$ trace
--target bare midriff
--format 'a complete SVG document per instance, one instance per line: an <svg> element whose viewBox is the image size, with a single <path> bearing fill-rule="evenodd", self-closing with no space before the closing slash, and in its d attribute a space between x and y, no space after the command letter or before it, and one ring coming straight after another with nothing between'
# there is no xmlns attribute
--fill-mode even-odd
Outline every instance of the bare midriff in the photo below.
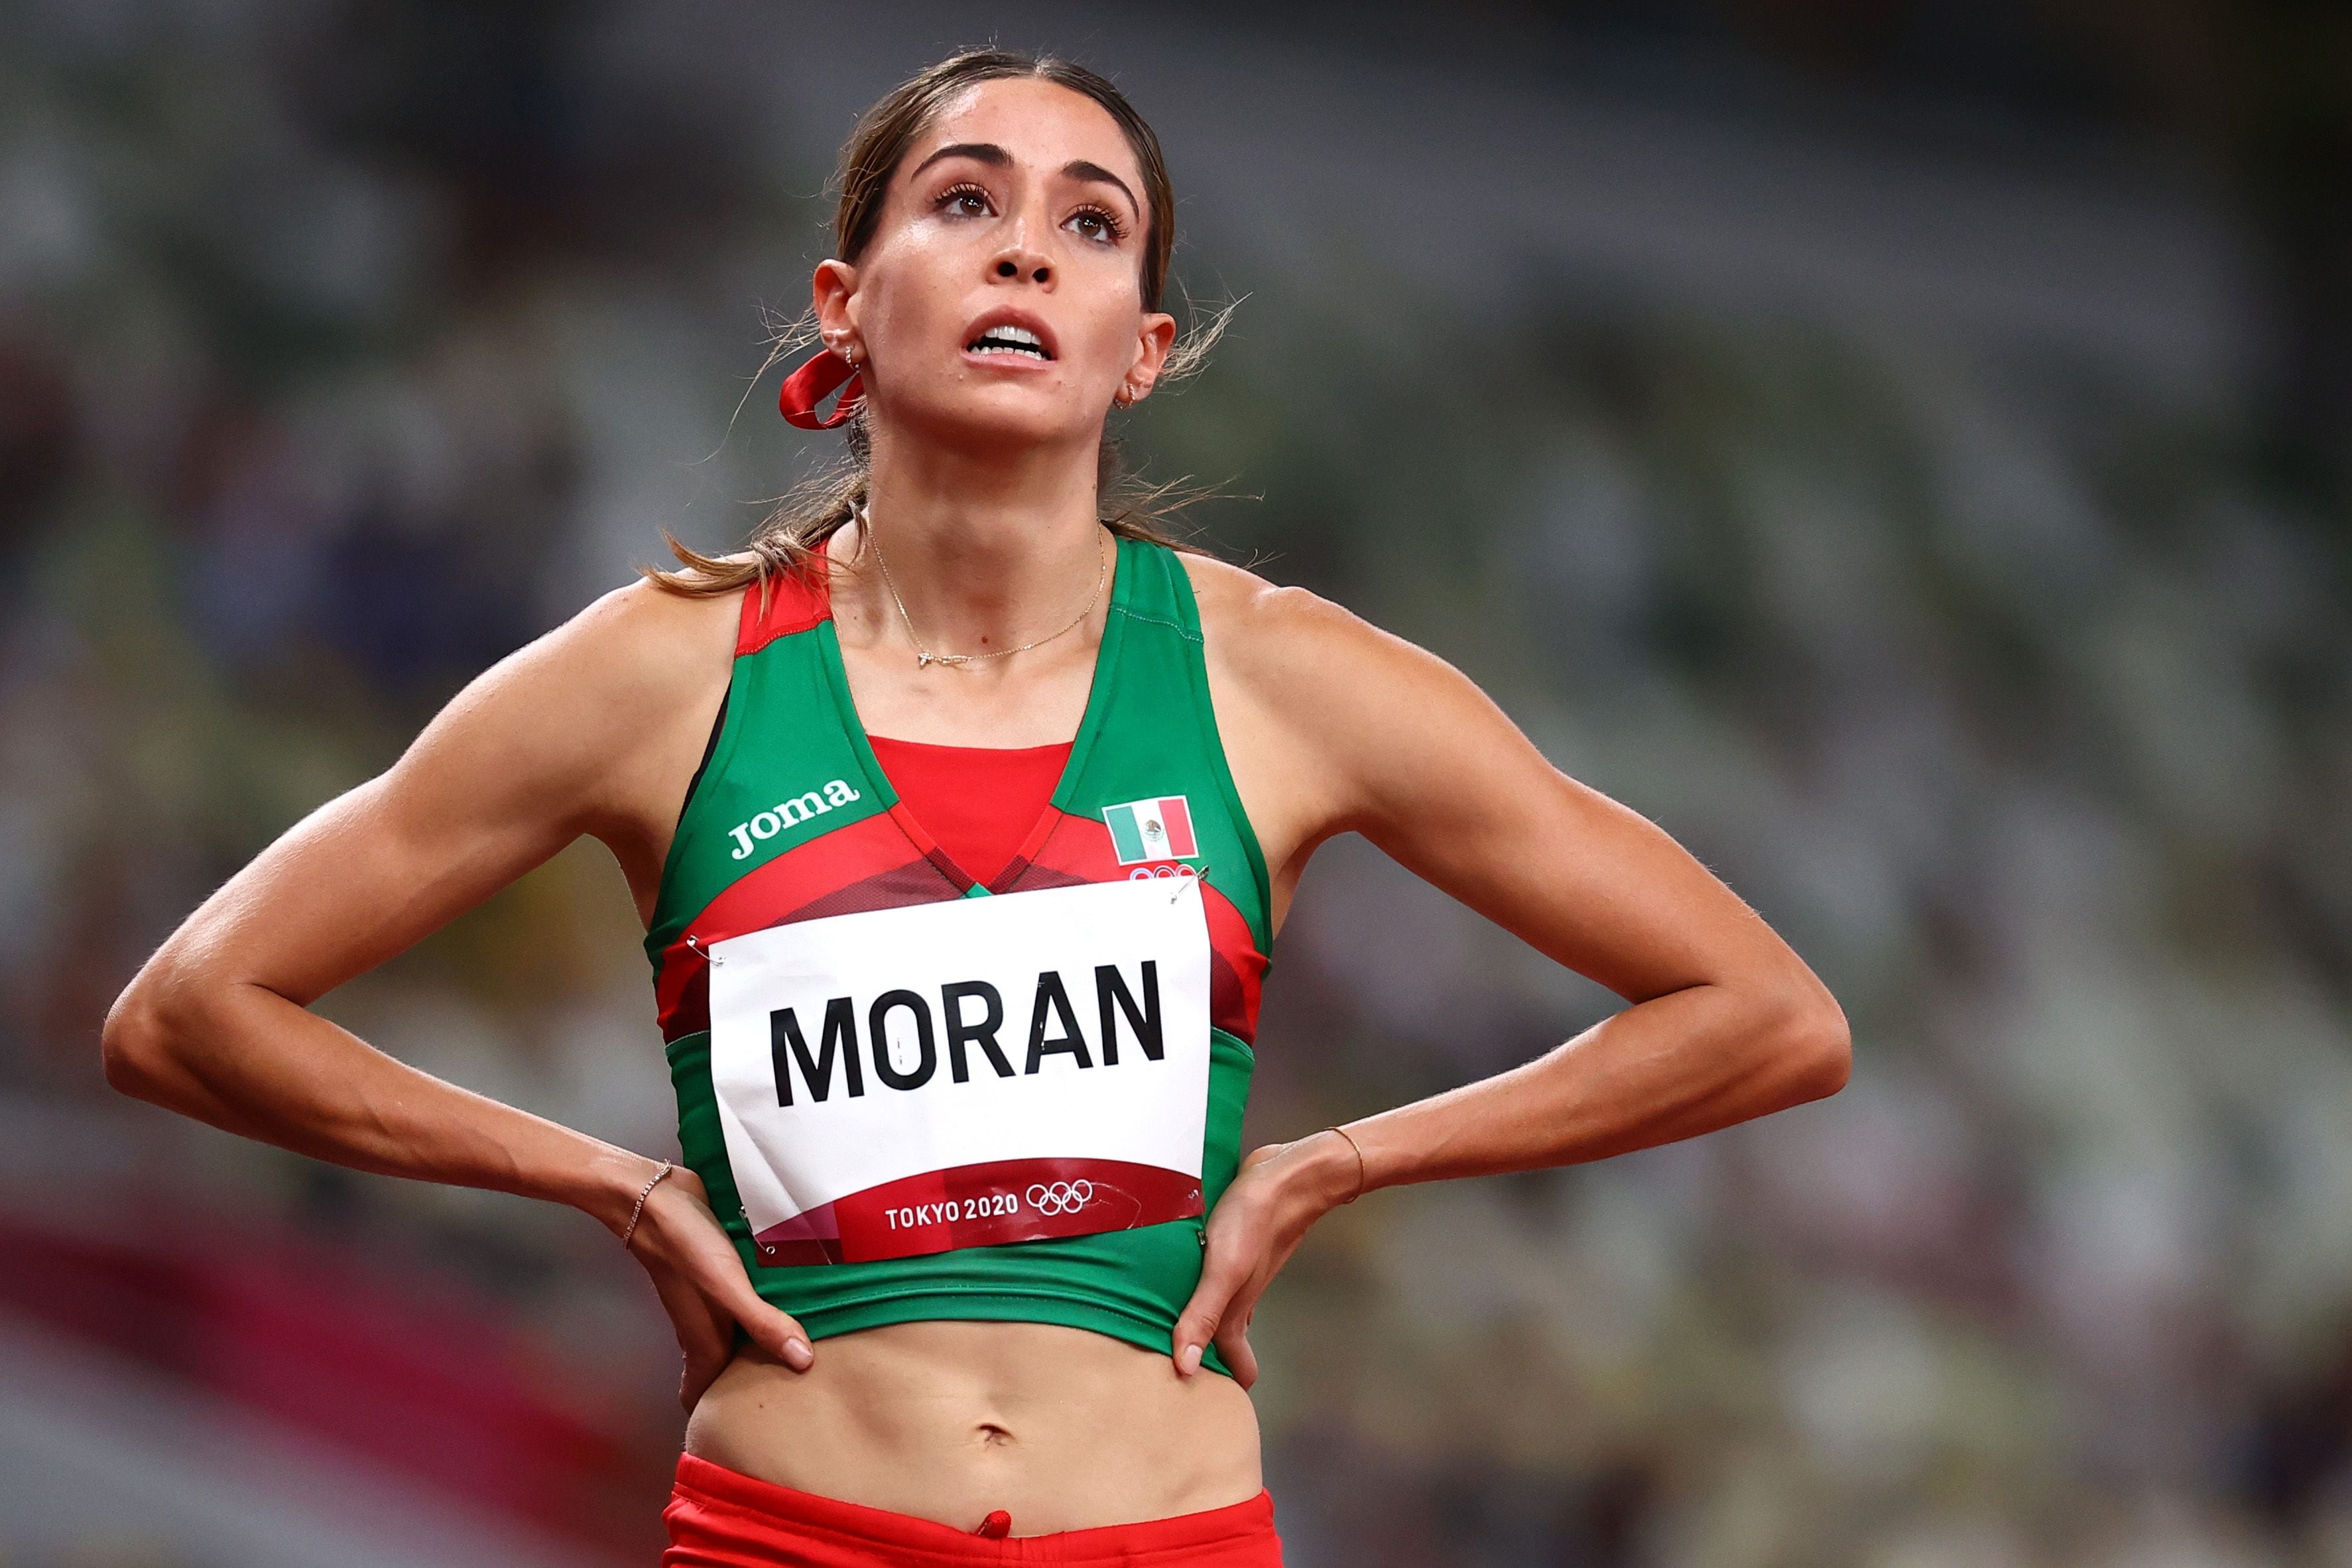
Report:
<svg viewBox="0 0 2352 1568"><path fill-rule="evenodd" d="M1251 1396L1234 1379L1208 1369L1181 1378L1171 1357L1088 1330L1031 1322L924 1321L840 1333L816 1341L814 1365L798 1374L753 1347L744 1348L699 1400L686 1430L685 1451L752 1477L808 1492L972 1529L992 1510L1008 1510L1018 1536L1127 1523L1215 1508L1253 1499L1263 1487L1258 1423Z"/></svg>

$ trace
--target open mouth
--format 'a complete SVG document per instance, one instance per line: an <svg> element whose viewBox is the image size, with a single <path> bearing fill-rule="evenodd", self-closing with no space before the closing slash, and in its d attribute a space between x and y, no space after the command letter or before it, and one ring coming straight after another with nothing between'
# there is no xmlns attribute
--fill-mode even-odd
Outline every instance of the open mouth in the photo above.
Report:
<svg viewBox="0 0 2352 1568"><path fill-rule="evenodd" d="M1048 361L1053 358L1037 334L1017 326L999 325L988 329L968 345L965 351L979 354L1020 354Z"/></svg>

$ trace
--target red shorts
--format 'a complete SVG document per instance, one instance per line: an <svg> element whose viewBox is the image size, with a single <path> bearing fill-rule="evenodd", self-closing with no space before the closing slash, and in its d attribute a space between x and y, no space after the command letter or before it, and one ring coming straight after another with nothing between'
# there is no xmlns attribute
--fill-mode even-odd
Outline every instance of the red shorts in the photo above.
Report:
<svg viewBox="0 0 2352 1568"><path fill-rule="evenodd" d="M1269 1491L1234 1504L1156 1520L1024 1536L968 1531L933 1521L810 1493L754 1478L691 1455L680 1454L672 1498L663 1512L670 1541L661 1568L946 1568L957 1564L1045 1563L1123 1568L1280 1568L1282 1558ZM1000 1510L982 1527L1010 1531L1006 1514Z"/></svg>

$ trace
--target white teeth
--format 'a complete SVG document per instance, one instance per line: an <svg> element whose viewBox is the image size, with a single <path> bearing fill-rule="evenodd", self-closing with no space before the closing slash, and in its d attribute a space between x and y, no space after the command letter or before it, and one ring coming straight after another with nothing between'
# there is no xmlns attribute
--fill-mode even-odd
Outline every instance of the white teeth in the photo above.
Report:
<svg viewBox="0 0 2352 1568"><path fill-rule="evenodd" d="M1043 341L1038 334L1015 325L1004 324L989 328L971 347L971 351L982 353L1025 352L1045 357Z"/></svg>

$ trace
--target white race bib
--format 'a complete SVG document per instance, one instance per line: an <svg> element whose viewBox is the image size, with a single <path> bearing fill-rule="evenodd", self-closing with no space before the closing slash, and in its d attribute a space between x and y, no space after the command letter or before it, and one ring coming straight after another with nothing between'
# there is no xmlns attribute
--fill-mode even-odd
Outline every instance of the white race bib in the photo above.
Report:
<svg viewBox="0 0 2352 1568"><path fill-rule="evenodd" d="M742 1207L763 1264L863 1260L1153 1224L1202 1213L1201 1180L1210 1058L1210 942L1198 880L1189 874L964 898L790 923L712 944L710 1061L718 1111Z"/></svg>

